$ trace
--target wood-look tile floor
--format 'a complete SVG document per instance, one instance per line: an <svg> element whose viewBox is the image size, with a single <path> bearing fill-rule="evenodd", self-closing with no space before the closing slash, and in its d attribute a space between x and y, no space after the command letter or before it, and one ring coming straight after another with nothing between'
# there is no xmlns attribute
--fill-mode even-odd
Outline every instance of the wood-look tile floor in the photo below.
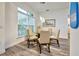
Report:
<svg viewBox="0 0 79 59"><path fill-rule="evenodd" d="M0 55L1 56L69 56L70 54L70 50L69 46L70 48L69 44L69 40L67 39L61 39L59 40L60 44L60 47L56 46L58 45L54 43L53 45L52 43L50 48L51 52L49 54L46 47L47 46L42 47L42 53L40 55L39 50L36 44L34 45L30 45L30 48L27 48L27 42L25 41L14 46L7 49L6 48L6 52ZM54 40L53 42L55 42Z"/></svg>

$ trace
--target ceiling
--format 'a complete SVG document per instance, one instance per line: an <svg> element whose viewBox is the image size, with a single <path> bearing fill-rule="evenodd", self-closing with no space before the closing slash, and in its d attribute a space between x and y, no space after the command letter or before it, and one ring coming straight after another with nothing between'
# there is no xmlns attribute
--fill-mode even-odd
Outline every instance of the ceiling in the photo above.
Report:
<svg viewBox="0 0 79 59"><path fill-rule="evenodd" d="M31 7L36 11L40 13L45 13L50 12L50 13L56 10L63 9L65 9L69 7L69 3L67 2L45 2L45 4L41 4L40 2L28 2Z"/></svg>
<svg viewBox="0 0 79 59"><path fill-rule="evenodd" d="M46 17L53 17L50 15L54 13L53 12L57 10L57 11L65 9L68 9L69 7L69 3L67 2L45 2L45 4L41 4L40 2L21 2L23 3L18 3L19 6L23 7L27 7L27 5L31 7L34 11L38 12L41 16Z"/></svg>

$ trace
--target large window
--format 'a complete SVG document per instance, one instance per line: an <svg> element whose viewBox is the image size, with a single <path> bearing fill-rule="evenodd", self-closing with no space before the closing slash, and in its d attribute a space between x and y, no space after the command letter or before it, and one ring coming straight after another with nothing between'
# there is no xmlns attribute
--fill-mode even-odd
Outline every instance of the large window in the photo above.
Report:
<svg viewBox="0 0 79 59"><path fill-rule="evenodd" d="M32 14L23 10L20 8L18 8L18 36L21 37L26 36L27 35L27 31L25 31L29 28L27 27L31 26L34 33L35 29L35 20Z"/></svg>
<svg viewBox="0 0 79 59"><path fill-rule="evenodd" d="M35 19L31 13L30 13L28 17L29 21L29 26L31 27L33 32L35 32Z"/></svg>

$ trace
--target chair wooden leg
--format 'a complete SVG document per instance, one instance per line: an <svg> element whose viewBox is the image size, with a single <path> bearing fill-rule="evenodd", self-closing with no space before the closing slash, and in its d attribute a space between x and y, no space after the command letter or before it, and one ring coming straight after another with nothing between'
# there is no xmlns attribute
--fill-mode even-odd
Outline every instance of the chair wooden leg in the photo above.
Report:
<svg viewBox="0 0 79 59"><path fill-rule="evenodd" d="M28 47L29 49L30 42L28 39L27 42Z"/></svg>
<svg viewBox="0 0 79 59"><path fill-rule="evenodd" d="M36 40L37 46L39 46L39 44L38 40Z"/></svg>
<svg viewBox="0 0 79 59"><path fill-rule="evenodd" d="M58 47L60 47L59 40L57 40Z"/></svg>
<svg viewBox="0 0 79 59"><path fill-rule="evenodd" d="M39 44L40 53L41 55L41 44Z"/></svg>
<svg viewBox="0 0 79 59"><path fill-rule="evenodd" d="M48 51L50 54L50 44L48 44Z"/></svg>

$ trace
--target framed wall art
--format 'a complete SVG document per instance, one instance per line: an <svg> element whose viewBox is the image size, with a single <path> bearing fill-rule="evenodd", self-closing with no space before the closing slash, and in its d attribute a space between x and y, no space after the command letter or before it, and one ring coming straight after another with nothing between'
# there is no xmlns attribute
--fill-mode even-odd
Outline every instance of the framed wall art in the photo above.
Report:
<svg viewBox="0 0 79 59"><path fill-rule="evenodd" d="M45 21L45 25L49 27L55 27L56 25L56 20L54 19L46 19Z"/></svg>

